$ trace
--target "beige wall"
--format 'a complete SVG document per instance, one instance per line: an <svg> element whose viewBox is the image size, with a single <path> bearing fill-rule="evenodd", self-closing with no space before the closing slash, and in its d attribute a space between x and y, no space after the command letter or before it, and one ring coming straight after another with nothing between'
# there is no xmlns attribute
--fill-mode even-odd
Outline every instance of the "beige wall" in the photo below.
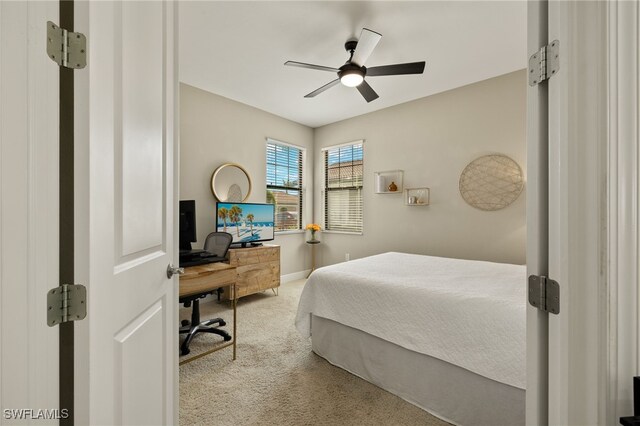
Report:
<svg viewBox="0 0 640 426"><path fill-rule="evenodd" d="M227 162L240 163L250 173L254 186L248 202L265 202L266 192L266 137L271 138L306 148L306 166L303 181L306 195L310 195L313 187L313 130L309 128L266 112L181 83L180 92L181 147L180 152L180 199L196 199L198 242L193 244L193 248L201 248L208 233L215 230L215 201L210 188L210 178L216 167ZM310 259L303 233L278 235L274 243L281 246L281 274L289 274L310 268ZM311 202L303 206L303 223L310 222L312 217Z"/></svg>
<svg viewBox="0 0 640 426"><path fill-rule="evenodd" d="M181 199L195 199L197 207L198 242L193 247L201 247L207 234L213 230L215 202L209 187L211 173L219 164L236 161L246 167L253 179L251 202L265 202L265 138L269 137L306 148L304 206L303 223L322 222L323 203L320 186L313 188L313 181L321 183L323 170L321 148L355 140L365 139L364 235L322 234L323 243L318 248L318 263L324 265L344 261L347 252L353 259L391 250L460 258L525 264L525 192L513 204L501 211L487 212L474 209L465 203L458 191L459 174L468 163L479 156L491 153L503 153L513 158L526 173L525 151L526 76L523 70L471 85L318 128L314 130L260 110L181 83ZM426 207L404 206L401 195L381 195L373 193L373 172L403 169L405 187L427 186L431 188L431 205ZM282 274L297 273L310 267L309 249L304 242L304 233L277 235L275 243L281 245Z"/></svg>
<svg viewBox="0 0 640 426"><path fill-rule="evenodd" d="M458 183L460 173L468 163L479 156L492 153L503 153L514 159L526 173L525 159L526 75L524 70L318 128L314 136L316 164L315 182L323 183L322 147L364 139L364 233L360 236L323 233L319 259L323 265L344 261L347 252L352 259L392 250L449 257L525 264L525 193L505 209L493 212L480 211L466 204L459 194ZM405 187L431 187L431 205L424 207L404 206L401 195L373 194L373 172L403 169ZM319 186L314 192L315 220L322 221L323 203Z"/></svg>

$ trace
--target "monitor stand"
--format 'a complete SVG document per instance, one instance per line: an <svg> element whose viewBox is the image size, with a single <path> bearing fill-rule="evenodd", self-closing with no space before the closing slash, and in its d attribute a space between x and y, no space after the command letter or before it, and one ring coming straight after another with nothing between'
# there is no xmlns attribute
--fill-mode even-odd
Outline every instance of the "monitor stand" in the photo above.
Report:
<svg viewBox="0 0 640 426"><path fill-rule="evenodd" d="M182 253L187 253L192 251L192 248L191 241L181 239L179 242L179 251Z"/></svg>
<svg viewBox="0 0 640 426"><path fill-rule="evenodd" d="M262 243L254 242L241 242L243 243L239 243L238 242L239 246L235 246L235 243L234 245L237 249L237 247L242 248L254 247L258 247L263 245Z"/></svg>

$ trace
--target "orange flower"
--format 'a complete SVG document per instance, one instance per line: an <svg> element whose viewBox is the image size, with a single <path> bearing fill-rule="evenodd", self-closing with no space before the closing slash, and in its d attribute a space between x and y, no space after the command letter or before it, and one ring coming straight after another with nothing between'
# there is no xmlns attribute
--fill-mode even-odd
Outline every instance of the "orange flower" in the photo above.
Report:
<svg viewBox="0 0 640 426"><path fill-rule="evenodd" d="M312 223L313 224L310 224L306 225L305 229L307 230L311 230L312 232L316 232L321 231L322 227L321 229L320 225Z"/></svg>

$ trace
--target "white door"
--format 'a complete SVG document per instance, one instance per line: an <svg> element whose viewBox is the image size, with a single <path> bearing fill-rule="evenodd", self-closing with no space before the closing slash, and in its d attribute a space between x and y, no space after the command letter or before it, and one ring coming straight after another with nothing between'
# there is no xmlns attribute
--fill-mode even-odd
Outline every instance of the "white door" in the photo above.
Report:
<svg viewBox="0 0 640 426"><path fill-rule="evenodd" d="M58 274L58 66L46 56L46 24L48 20L58 22L58 2L0 2L0 278L0 424L15 424L17 419L23 419L22 424L58 424L57 420L29 420L38 415L38 410L47 410L47 417L56 415L58 404L58 327L47 327L46 304L46 292L59 285Z"/></svg>
<svg viewBox="0 0 640 426"><path fill-rule="evenodd" d="M167 266L177 261L175 221L177 210L177 139L175 121L177 77L175 66L176 3L160 1L76 2L75 29L88 35L88 67L76 76L76 103L77 211L76 232L78 239L76 252L79 280L87 283L88 315L86 320L76 324L76 424L177 424L178 277L167 278Z"/></svg>

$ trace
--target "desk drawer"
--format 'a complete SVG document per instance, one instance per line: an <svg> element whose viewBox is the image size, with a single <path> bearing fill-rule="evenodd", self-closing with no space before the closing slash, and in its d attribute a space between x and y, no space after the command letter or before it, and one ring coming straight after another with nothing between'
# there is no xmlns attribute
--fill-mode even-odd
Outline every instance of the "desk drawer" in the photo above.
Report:
<svg viewBox="0 0 640 426"><path fill-rule="evenodd" d="M236 281L236 269L234 268L224 270L220 270L210 273L204 273L196 275L188 275L180 277L180 290L179 292L180 296L184 296L203 292L230 284Z"/></svg>
<svg viewBox="0 0 640 426"><path fill-rule="evenodd" d="M277 261L279 264L280 254L280 246L265 246L263 247L241 249L235 249L229 250L229 264L233 266L239 267L248 265L252 265Z"/></svg>

